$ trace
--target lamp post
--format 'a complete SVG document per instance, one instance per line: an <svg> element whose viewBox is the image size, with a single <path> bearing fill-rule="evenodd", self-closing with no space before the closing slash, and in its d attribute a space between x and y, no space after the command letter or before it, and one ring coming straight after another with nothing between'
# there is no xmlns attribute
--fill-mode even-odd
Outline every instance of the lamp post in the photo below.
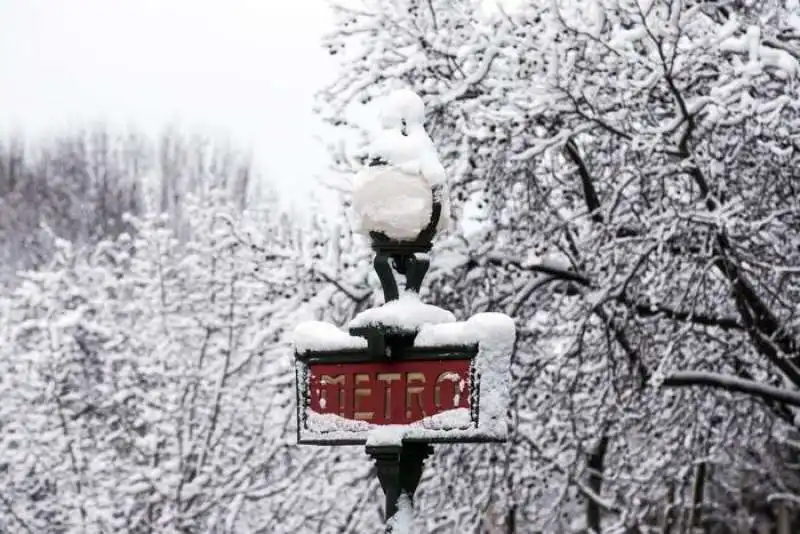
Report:
<svg viewBox="0 0 800 534"><path fill-rule="evenodd" d="M393 145L375 157L360 177L363 188L356 204L361 209L361 230L369 236L375 256L373 263L384 293L384 304L361 312L350 323L346 332L331 324L313 321L298 325L294 335L298 411L297 415L298 443L322 445L364 444L367 454L375 461L378 478L385 495L387 532L392 532L392 519L404 494L411 505L433 443L472 442L503 442L507 435L508 382L510 357L516 333L512 319L497 313L481 313L459 323L450 311L420 302L419 292L430 263L428 252L448 210L444 186L438 179L428 179L442 168L428 162L409 162L408 153L395 150ZM419 132L419 103L406 93L397 99L406 107L391 115L388 123L401 125L397 144L401 145ZM399 190L399 196L412 200L406 204L387 205L382 195L394 185L409 183L414 194ZM426 135L410 144L425 151L430 140ZM403 294L399 289L395 273L406 276ZM414 225L398 224L398 220L413 221Z"/></svg>

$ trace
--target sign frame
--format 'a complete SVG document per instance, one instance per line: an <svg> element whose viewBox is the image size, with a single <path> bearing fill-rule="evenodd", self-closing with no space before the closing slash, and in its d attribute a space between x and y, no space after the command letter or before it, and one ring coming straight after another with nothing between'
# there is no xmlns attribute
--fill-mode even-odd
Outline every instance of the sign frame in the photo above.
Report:
<svg viewBox="0 0 800 534"><path fill-rule="evenodd" d="M303 353L296 353L296 404L297 444L318 445L366 445L366 430L340 431L336 433L352 433L353 437L324 438L324 432L316 432L307 429L307 412L310 408L310 367L315 364L337 364L348 365L363 363L381 363L390 368L393 362L397 362L465 360L469 361L469 392L470 428L475 430L475 435L463 436L463 429L444 429L428 430L425 437L408 436L403 438L403 443L502 443L504 439L492 436L478 435L479 423L481 381L474 362L479 352L478 344L458 346L417 347L404 344L400 346L396 345L391 358L385 356L376 358L373 351L368 348L324 351L310 351ZM389 425L375 425L376 428Z"/></svg>

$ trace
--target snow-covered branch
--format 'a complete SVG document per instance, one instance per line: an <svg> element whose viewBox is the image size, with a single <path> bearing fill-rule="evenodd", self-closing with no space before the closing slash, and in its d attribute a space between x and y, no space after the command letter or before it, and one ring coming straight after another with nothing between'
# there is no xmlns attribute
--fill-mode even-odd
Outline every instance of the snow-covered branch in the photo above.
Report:
<svg viewBox="0 0 800 534"><path fill-rule="evenodd" d="M725 374L697 371L671 372L663 378L663 385L673 387L707 386L731 392L742 393L760 398L764 400L777 402L793 406L800 407L800 392L796 392Z"/></svg>

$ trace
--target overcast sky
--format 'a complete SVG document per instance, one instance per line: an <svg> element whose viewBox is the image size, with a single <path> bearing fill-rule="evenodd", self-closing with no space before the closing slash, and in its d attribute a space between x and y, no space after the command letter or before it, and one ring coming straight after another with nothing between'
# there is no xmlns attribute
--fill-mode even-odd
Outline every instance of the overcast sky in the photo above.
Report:
<svg viewBox="0 0 800 534"><path fill-rule="evenodd" d="M311 111L313 92L333 76L334 67L317 43L321 35L331 27L331 16L324 0L0 0L0 128L6 132L16 128L29 133L52 132L71 125L101 119L153 131L175 120L187 128L218 129L226 131L241 147L253 146L261 169L289 194L303 196L313 174L323 172L327 164L325 152L314 139L317 122Z"/></svg>

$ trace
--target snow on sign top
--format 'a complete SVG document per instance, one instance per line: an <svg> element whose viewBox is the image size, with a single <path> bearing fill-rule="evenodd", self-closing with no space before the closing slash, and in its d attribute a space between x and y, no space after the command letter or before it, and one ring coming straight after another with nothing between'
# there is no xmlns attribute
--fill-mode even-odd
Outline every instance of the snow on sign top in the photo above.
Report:
<svg viewBox="0 0 800 534"><path fill-rule="evenodd" d="M372 134L368 151L370 160L377 159L384 161L385 165L365 167L355 175L353 185L353 209L356 215L356 229L366 234L373 231L381 232L394 239L409 240L416 238L420 231L426 227L431 219L434 188L437 188L438 199L443 208L437 227L438 232L446 229L449 223L450 212L445 170L439 160L435 146L424 127L424 104L421 98L411 90L405 89L390 94L379 101L381 107L379 114L381 128Z"/></svg>
<svg viewBox="0 0 800 534"><path fill-rule="evenodd" d="M435 306L422 303L417 295L413 293L405 293L397 300L390 301L379 307L365 310L352 319L349 324L350 329L378 325L400 331L417 333L424 325L456 322L455 316L449 311Z"/></svg>
<svg viewBox="0 0 800 534"><path fill-rule="evenodd" d="M327 351L361 349L367 349L367 342L364 338L352 336L329 323L317 321L308 321L300 324L294 329L293 342L296 352L301 354L313 351Z"/></svg>

